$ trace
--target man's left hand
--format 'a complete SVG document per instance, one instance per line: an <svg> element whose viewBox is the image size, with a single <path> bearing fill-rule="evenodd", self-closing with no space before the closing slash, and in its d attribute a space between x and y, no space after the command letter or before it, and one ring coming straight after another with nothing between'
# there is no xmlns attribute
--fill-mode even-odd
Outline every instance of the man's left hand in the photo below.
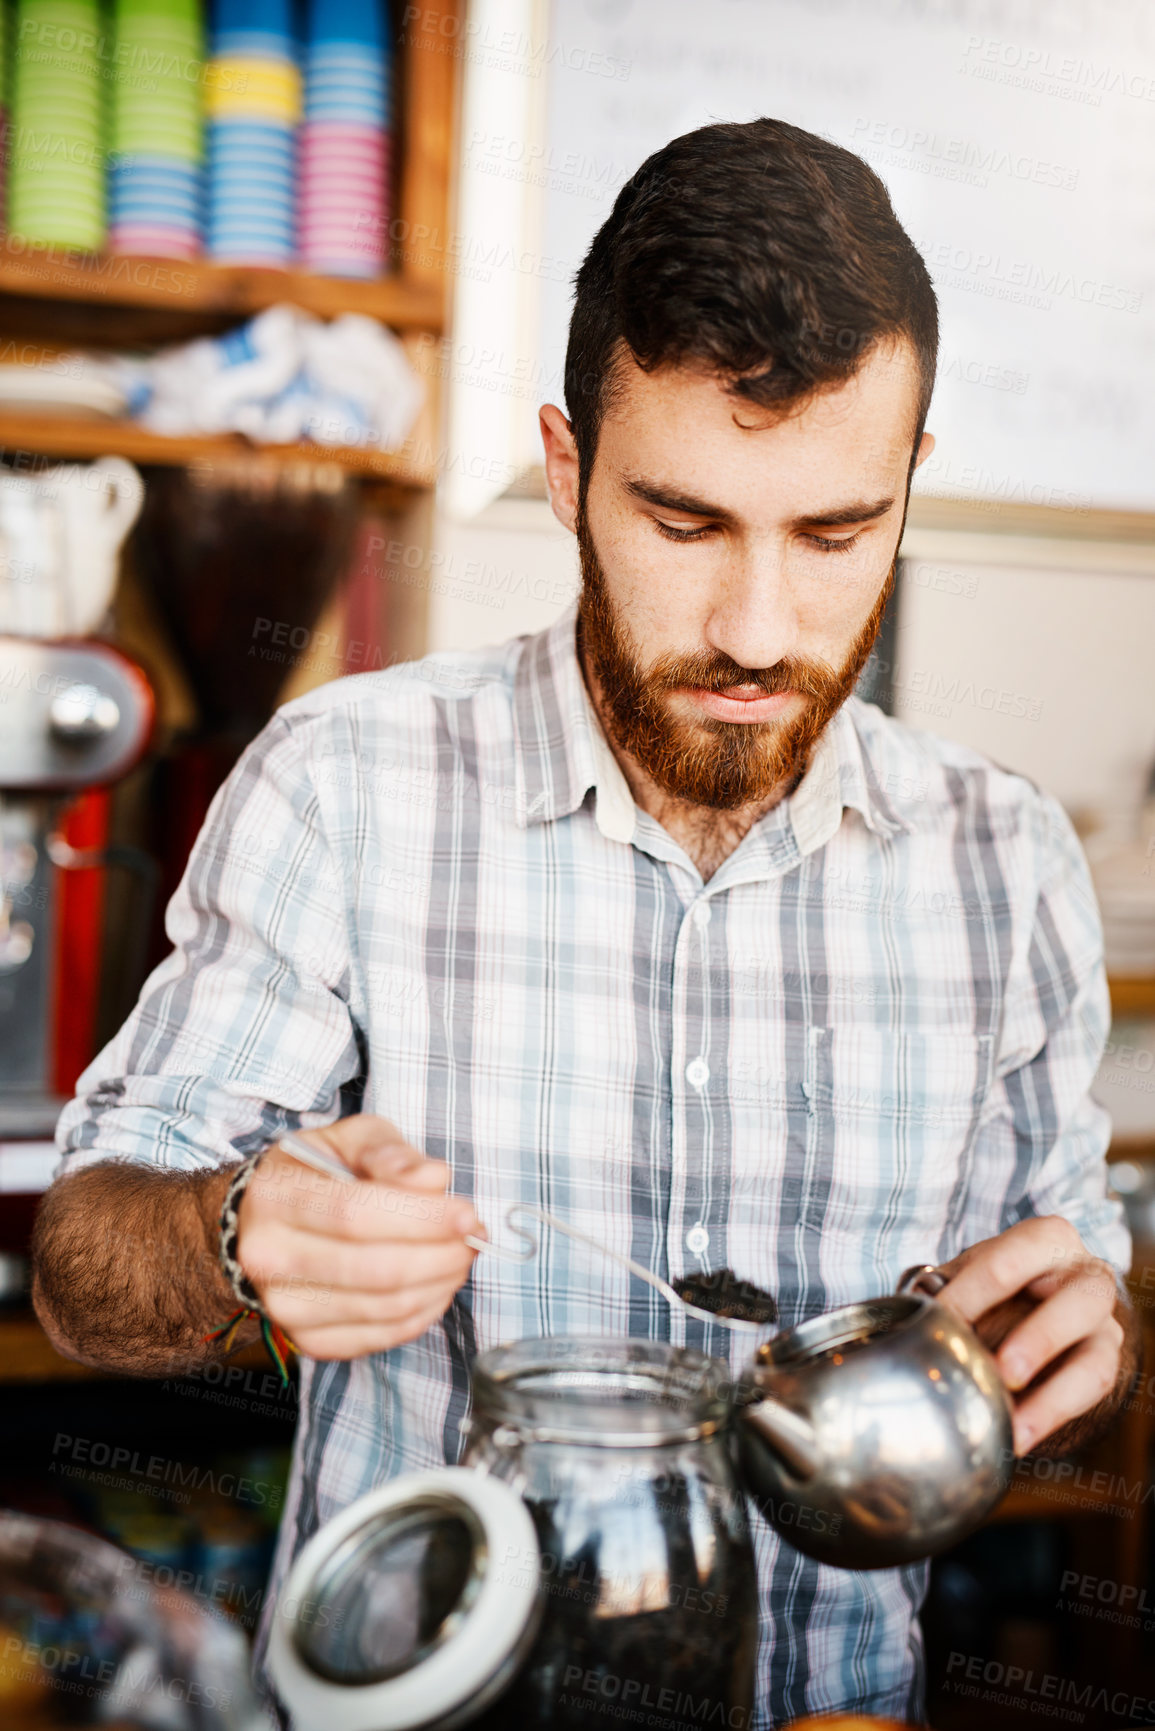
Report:
<svg viewBox="0 0 1155 1731"><path fill-rule="evenodd" d="M1112 1266L1092 1256L1072 1225L1061 1216L1031 1218L971 1247L939 1268L949 1279L937 1297L971 1324L994 1353L1001 1376L1014 1398L1014 1450L1018 1457L1103 1402L1118 1389L1124 1369L1126 1332L1116 1313L1121 1298Z"/></svg>

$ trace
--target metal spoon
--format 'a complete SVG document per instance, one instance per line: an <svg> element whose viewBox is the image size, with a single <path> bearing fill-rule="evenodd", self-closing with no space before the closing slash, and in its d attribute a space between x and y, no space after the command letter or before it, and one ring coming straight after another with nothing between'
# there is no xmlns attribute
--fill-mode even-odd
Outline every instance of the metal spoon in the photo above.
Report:
<svg viewBox="0 0 1155 1731"><path fill-rule="evenodd" d="M513 1216L518 1213L527 1213L543 1224L593 1249L606 1259L624 1268L657 1290L671 1307L704 1321L747 1335L763 1335L770 1324L720 1316L698 1306L681 1296L671 1285L631 1258L608 1248L597 1239L573 1227L547 1211L529 1203L515 1203L506 1210L505 1221L510 1230L530 1246L523 1254L501 1248L488 1241L467 1234L464 1241L480 1253L487 1253L507 1261L526 1263L537 1253L539 1246L533 1234L514 1223Z"/></svg>
<svg viewBox="0 0 1155 1731"><path fill-rule="evenodd" d="M769 1324L723 1317L704 1309L681 1297L671 1285L631 1258L609 1249L597 1239L573 1227L550 1212L528 1203L515 1203L506 1210L505 1221L510 1231L525 1242L528 1247L523 1253L505 1249L471 1234L465 1234L465 1242L479 1253L485 1253L506 1261L524 1264L538 1254L539 1243L533 1234L514 1222L514 1214L527 1213L543 1224L598 1252L602 1257L624 1268L657 1290L671 1307L704 1321L747 1335L762 1335ZM358 1183L358 1177L335 1157L305 1142L295 1132L284 1132L279 1139L280 1148L315 1169L344 1182Z"/></svg>

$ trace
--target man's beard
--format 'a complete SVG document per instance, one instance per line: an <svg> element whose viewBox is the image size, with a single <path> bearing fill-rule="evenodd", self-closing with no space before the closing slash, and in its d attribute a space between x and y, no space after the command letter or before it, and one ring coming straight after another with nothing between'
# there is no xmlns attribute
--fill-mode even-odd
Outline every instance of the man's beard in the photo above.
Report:
<svg viewBox="0 0 1155 1731"><path fill-rule="evenodd" d="M839 669L817 659L787 656L766 669L747 668L720 651L703 650L691 655L663 654L646 670L641 666L623 620L613 607L582 503L576 526L583 582L578 615L581 649L600 687L603 720L615 743L668 795L693 805L731 811L769 797L778 788L784 796L806 769L809 752L854 687L877 636L895 580L897 553L873 610ZM719 692L734 685L755 686L764 694L797 691L809 701L793 721L731 722L704 715L692 722L678 718L663 699L666 692L693 687Z"/></svg>

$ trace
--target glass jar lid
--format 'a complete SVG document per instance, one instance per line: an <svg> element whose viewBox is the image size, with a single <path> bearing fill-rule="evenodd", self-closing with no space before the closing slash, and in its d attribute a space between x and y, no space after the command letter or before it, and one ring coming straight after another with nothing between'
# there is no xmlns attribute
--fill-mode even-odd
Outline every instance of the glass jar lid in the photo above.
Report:
<svg viewBox="0 0 1155 1731"><path fill-rule="evenodd" d="M503 1690L533 1639L541 1615L539 1546L532 1520L521 1498L507 1484L465 1468L444 1468L402 1475L354 1502L320 1529L299 1553L280 1595L269 1646L269 1674L302 1731L405 1731L466 1724Z"/></svg>

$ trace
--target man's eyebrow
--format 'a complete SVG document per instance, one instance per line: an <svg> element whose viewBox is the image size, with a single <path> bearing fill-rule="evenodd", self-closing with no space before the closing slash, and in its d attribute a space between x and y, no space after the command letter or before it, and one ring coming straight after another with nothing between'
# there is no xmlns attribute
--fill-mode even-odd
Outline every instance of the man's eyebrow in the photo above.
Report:
<svg viewBox="0 0 1155 1731"><path fill-rule="evenodd" d="M803 528L816 527L836 527L874 520L885 514L895 503L895 496L890 496L871 501L855 501L847 505L795 518L790 526Z"/></svg>
<svg viewBox="0 0 1155 1731"><path fill-rule="evenodd" d="M657 507L692 515L708 516L720 522L729 524L738 521L732 512L689 494L652 483L640 477L627 477L624 482L625 491L633 497Z"/></svg>
<svg viewBox="0 0 1155 1731"><path fill-rule="evenodd" d="M623 483L626 492L634 498L657 507L686 514L707 517L727 525L735 523L737 519L733 512L694 495L648 482L642 477L627 477ZM895 503L894 495L874 500L858 501L802 515L792 520L789 527L804 529L814 527L833 528L881 518Z"/></svg>

